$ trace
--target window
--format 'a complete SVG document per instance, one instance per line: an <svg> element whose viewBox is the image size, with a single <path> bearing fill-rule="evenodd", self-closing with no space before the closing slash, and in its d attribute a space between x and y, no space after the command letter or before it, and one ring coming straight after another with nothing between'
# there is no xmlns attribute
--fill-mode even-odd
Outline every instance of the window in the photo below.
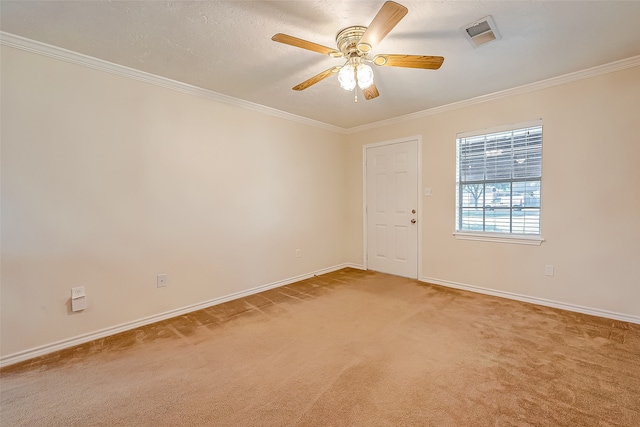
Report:
<svg viewBox="0 0 640 427"><path fill-rule="evenodd" d="M487 131L459 134L457 138L457 173L456 236L464 238L470 236L498 236L502 238L520 237L540 242L540 204L542 148L542 125L540 121Z"/></svg>

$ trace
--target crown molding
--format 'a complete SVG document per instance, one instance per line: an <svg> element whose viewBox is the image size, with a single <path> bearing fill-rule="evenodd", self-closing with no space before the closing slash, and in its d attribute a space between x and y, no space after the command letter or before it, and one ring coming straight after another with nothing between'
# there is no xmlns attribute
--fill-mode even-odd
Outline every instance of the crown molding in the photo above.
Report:
<svg viewBox="0 0 640 427"><path fill-rule="evenodd" d="M503 98L532 92L548 88L627 69L630 68L640 66L640 55L579 71L504 90L425 110L360 126L350 128L346 130L346 134L351 134L381 127L407 122L425 117L475 105Z"/></svg>
<svg viewBox="0 0 640 427"><path fill-rule="evenodd" d="M106 61L69 50L5 32L0 31L0 44L87 67L151 84L204 98L249 110L335 132L344 134L346 129L286 112L205 89L131 68Z"/></svg>
<svg viewBox="0 0 640 427"><path fill-rule="evenodd" d="M226 104L342 134L352 134L372 129L406 122L515 95L524 94L630 68L640 66L640 55L579 71L520 86L409 114L350 128L343 128L233 97L117 64L102 60L65 49L5 32L0 31L0 44L84 66L98 70L126 77Z"/></svg>

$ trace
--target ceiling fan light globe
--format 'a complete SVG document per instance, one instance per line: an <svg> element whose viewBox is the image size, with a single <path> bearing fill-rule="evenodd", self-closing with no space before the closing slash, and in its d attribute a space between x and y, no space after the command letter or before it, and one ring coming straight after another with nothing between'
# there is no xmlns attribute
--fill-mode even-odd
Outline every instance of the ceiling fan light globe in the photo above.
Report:
<svg viewBox="0 0 640 427"><path fill-rule="evenodd" d="M338 73L338 80L340 84L341 88L350 91L354 89L356 85L356 81L355 70L353 66L348 64L343 66Z"/></svg>
<svg viewBox="0 0 640 427"><path fill-rule="evenodd" d="M371 67L365 64L359 64L357 67L357 79L358 85L361 89L365 89L372 85L374 80L373 71Z"/></svg>

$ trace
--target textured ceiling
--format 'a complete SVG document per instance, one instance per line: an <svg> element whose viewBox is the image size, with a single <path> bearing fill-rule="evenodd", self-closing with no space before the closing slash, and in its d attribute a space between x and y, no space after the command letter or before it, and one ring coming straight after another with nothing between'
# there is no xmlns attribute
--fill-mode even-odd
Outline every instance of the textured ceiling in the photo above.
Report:
<svg viewBox="0 0 640 427"><path fill-rule="evenodd" d="M373 100L354 103L353 93L340 89L336 78L331 77L301 92L290 90L293 86L343 61L309 51L270 41L273 34L281 32L334 48L336 32L350 25L369 25L384 1L54 1L4 1L0 1L0 30L185 83L343 128L349 128L424 110L640 55L640 1L399 1L410 10L407 15L372 52L445 56L445 62L438 71L389 67L374 67L375 81L381 95ZM503 39L476 49L465 39L461 27L488 15L493 18Z"/></svg>

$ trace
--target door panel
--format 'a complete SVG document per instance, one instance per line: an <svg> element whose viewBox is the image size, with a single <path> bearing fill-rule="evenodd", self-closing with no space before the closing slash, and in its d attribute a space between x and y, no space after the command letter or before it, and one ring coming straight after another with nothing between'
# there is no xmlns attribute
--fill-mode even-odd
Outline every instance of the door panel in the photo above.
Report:
<svg viewBox="0 0 640 427"><path fill-rule="evenodd" d="M395 235L396 261L407 262L408 258L407 253L409 243L408 242L408 227L395 226Z"/></svg>
<svg viewBox="0 0 640 427"><path fill-rule="evenodd" d="M367 257L367 267L373 270L417 279L418 229L417 225L418 179L418 140L366 148L366 154Z"/></svg>
<svg viewBox="0 0 640 427"><path fill-rule="evenodd" d="M383 225L376 224L376 243L375 247L376 249L375 254L376 258L386 258L387 255L386 244L387 227Z"/></svg>

